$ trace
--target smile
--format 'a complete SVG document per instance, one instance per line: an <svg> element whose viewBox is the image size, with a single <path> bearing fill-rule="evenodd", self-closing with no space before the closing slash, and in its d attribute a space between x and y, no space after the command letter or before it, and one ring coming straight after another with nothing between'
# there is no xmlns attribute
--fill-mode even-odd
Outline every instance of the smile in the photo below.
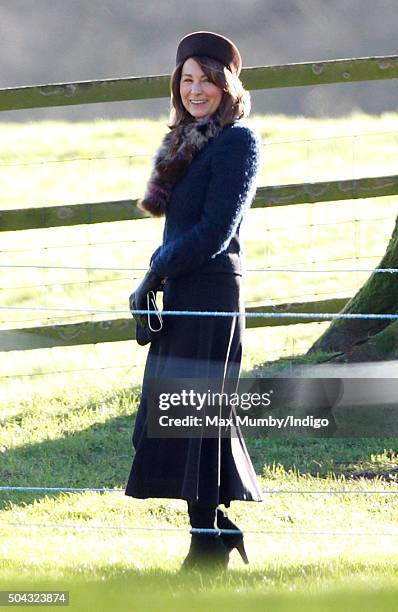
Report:
<svg viewBox="0 0 398 612"><path fill-rule="evenodd" d="M203 102L203 100L199 101L195 100L190 100L191 104L203 104L208 102L204 100Z"/></svg>

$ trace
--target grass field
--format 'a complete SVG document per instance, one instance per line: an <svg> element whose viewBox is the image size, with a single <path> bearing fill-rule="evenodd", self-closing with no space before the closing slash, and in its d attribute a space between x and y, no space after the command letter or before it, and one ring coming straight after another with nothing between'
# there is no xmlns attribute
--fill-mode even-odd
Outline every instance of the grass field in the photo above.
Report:
<svg viewBox="0 0 398 612"><path fill-rule="evenodd" d="M398 540L397 439L372 439L248 439L247 444L265 496L262 503L233 502L230 513L244 529L250 565L246 567L234 552L227 575L183 577L177 572L190 544L185 501L179 500L134 500L122 494L132 461L131 436L146 350L129 341L99 345L0 353L1 408L0 421L0 485L49 487L108 488L114 492L98 493L0 492L0 589L58 588L70 590L72 610L202 610L210 606L217 610L373 611L397 610ZM248 269L286 268L333 269L332 273L248 272L245 289L246 304L271 303L352 295L368 277L368 272L342 273L338 269L375 267L383 254L398 214L397 199L385 198L251 210L245 228ZM166 127L164 122L113 121L86 123L1 124L2 144L0 208L15 208L139 197L150 169L150 156ZM147 265L149 256L161 240L162 221L142 220L98 225L2 233L0 264L109 267L116 270L54 270L2 268L2 305L126 308L128 296ZM360 114L337 120L254 116L250 123L263 135L264 151L260 185L394 174L398 140L398 114L371 117ZM245 376L261 363L306 351L328 323L246 330L243 366ZM2 310L2 329L121 316L19 311Z"/></svg>

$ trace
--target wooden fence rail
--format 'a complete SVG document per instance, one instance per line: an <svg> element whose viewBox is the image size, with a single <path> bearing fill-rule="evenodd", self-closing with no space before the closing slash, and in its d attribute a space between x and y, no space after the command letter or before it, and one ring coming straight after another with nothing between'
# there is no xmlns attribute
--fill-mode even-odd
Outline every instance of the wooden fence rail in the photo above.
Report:
<svg viewBox="0 0 398 612"><path fill-rule="evenodd" d="M135 322L133 317L98 321L90 321L68 324L50 325L39 327L0 330L0 351L22 350L90 344L130 340L135 337ZM261 305L246 308L246 312L289 313L336 313L340 311L350 298L334 298L310 302L298 302L274 305ZM307 318L268 318L246 317L246 328L269 326L277 326L309 322ZM318 322L325 321L325 319L313 317L310 322ZM127 295L126 300L126 310L128 299Z"/></svg>
<svg viewBox="0 0 398 612"><path fill-rule="evenodd" d="M148 218L148 214L137 208L137 200L128 200L112 201L70 205L14 209L0 211L0 231L11 231L98 223ZM348 199L369 198L394 195L398 194L398 175L365 178L272 186L258 187L252 208L272 207L308 203L344 201Z"/></svg>
<svg viewBox="0 0 398 612"><path fill-rule="evenodd" d="M165 97L169 95L170 74L153 76L133 77L18 87L0 89L0 110L5 111L22 109L135 100ZM390 79L398 77L398 55L383 56L319 61L244 68L241 73L241 79L245 87L250 90L256 90L289 87Z"/></svg>

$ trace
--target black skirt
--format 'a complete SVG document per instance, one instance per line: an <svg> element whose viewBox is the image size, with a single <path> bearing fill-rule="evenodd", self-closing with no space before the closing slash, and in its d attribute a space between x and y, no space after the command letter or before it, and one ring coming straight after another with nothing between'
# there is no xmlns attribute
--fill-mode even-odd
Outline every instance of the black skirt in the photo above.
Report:
<svg viewBox="0 0 398 612"><path fill-rule="evenodd" d="M125 494L137 498L174 498L197 502L206 506L216 506L221 503L228 507L231 500L262 501L261 490L241 432L238 427L233 437L150 438L147 433L148 397L151 381L161 378L237 379L240 373L244 319L243 315L234 317L167 315L163 317L163 328L158 338L152 341L147 357L140 401L132 438L135 454ZM188 276L167 280L164 286L163 310L224 311L244 312L240 289L241 276L232 274L194 274Z"/></svg>

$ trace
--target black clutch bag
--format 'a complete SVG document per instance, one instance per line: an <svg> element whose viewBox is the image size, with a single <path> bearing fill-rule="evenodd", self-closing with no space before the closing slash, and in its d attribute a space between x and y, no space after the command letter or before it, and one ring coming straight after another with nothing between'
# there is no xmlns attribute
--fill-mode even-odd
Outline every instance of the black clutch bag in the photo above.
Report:
<svg viewBox="0 0 398 612"><path fill-rule="evenodd" d="M140 346L144 346L159 336L159 334L163 326L163 322L161 314L157 307L156 300L156 295L154 291L149 291L147 294L147 310L155 311L144 315L140 315L133 312L132 313L136 323L136 341ZM133 306L133 310L136 310L135 296L133 292L131 299L131 305Z"/></svg>

